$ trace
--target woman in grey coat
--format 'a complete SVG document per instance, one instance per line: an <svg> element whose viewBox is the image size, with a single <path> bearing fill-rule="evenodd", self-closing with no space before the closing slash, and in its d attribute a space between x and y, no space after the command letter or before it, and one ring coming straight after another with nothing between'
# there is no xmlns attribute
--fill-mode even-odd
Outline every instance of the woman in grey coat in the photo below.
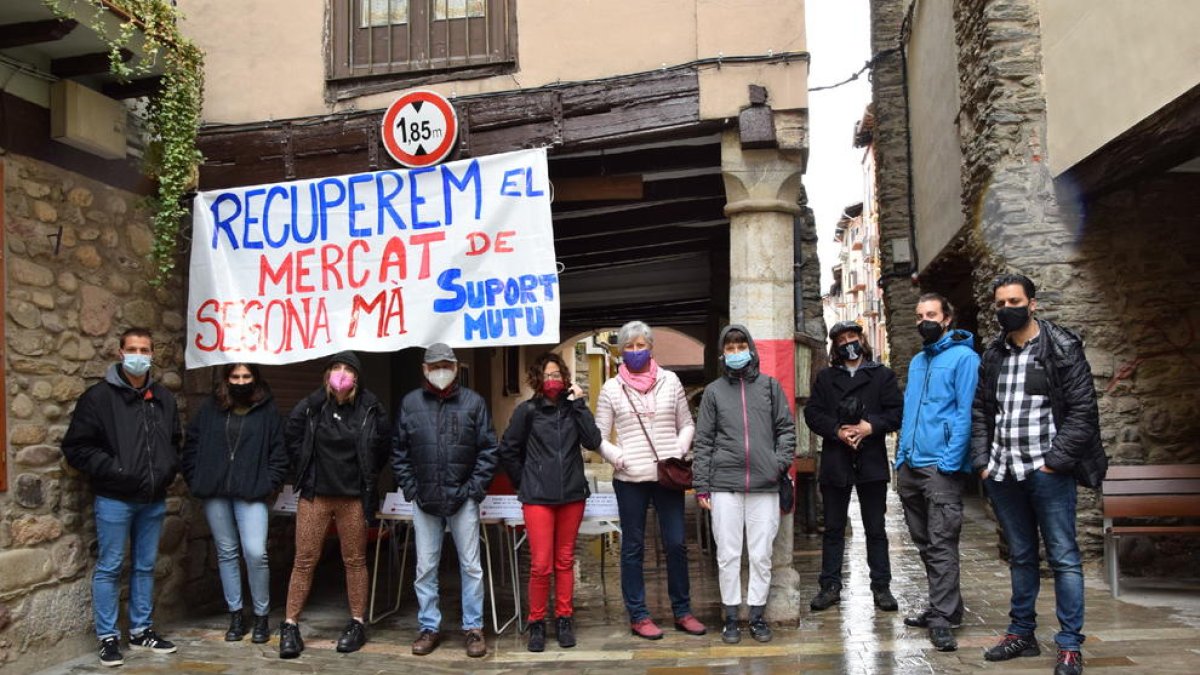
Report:
<svg viewBox="0 0 1200 675"><path fill-rule="evenodd" d="M780 520L778 489L781 474L790 468L795 450L795 425L784 390L776 379L760 372L758 354L748 330L736 324L726 327L720 335L724 375L707 386L701 402L694 445L694 485L700 507L712 511L713 532L718 550L719 583L725 616L722 638L726 643L739 643L741 635L737 620L741 599L740 562L744 538L749 557L750 577L746 598L750 609L750 631L753 638L763 643L771 639L771 632L763 617L771 578L771 550Z"/></svg>

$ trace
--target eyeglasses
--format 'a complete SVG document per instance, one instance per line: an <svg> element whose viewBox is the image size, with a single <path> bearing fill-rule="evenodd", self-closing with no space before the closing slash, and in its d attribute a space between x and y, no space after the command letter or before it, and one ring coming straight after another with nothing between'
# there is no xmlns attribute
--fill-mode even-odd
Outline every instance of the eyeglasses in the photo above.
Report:
<svg viewBox="0 0 1200 675"><path fill-rule="evenodd" d="M547 380L564 380L563 376L561 372L556 371L554 372L544 373L543 378Z"/></svg>

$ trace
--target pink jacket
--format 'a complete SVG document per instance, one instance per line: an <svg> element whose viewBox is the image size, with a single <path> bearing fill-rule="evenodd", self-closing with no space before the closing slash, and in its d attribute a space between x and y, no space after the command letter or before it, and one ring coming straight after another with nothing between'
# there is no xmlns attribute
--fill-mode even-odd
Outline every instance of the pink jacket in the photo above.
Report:
<svg viewBox="0 0 1200 675"><path fill-rule="evenodd" d="M653 439L654 447L660 459L689 456L695 428L681 382L673 372L660 368L654 387L644 395L623 383L619 377L612 377L604 383L598 398L595 419L603 437L600 451L605 460L614 466L614 478L628 482L644 482L657 480L657 472L651 447L634 411L634 407L639 412L646 431ZM615 431L615 442L610 442Z"/></svg>

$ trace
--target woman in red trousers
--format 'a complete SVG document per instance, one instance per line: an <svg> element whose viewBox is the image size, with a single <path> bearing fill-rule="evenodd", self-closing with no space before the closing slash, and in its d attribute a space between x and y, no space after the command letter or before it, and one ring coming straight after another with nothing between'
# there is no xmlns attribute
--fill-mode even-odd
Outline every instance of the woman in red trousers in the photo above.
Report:
<svg viewBox="0 0 1200 675"><path fill-rule="evenodd" d="M601 435L579 387L571 383L569 369L559 354L547 353L540 356L529 369L527 383L536 393L517 407L500 444L500 461L515 485L522 504L531 557L531 572L529 584L529 651L544 651L546 635L545 623L552 575L555 582L556 637L560 647L573 647L576 643L573 624L573 576L575 543L589 491L580 446L595 450L600 445Z"/></svg>

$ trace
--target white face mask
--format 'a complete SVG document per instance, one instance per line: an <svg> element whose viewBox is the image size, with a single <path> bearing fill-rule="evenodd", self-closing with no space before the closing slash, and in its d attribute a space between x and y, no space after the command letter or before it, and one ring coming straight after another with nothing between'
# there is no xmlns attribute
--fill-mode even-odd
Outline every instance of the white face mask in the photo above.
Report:
<svg viewBox="0 0 1200 675"><path fill-rule="evenodd" d="M426 373L426 378L436 389L443 390L447 388L454 380L456 376L456 370L448 367L431 370Z"/></svg>

